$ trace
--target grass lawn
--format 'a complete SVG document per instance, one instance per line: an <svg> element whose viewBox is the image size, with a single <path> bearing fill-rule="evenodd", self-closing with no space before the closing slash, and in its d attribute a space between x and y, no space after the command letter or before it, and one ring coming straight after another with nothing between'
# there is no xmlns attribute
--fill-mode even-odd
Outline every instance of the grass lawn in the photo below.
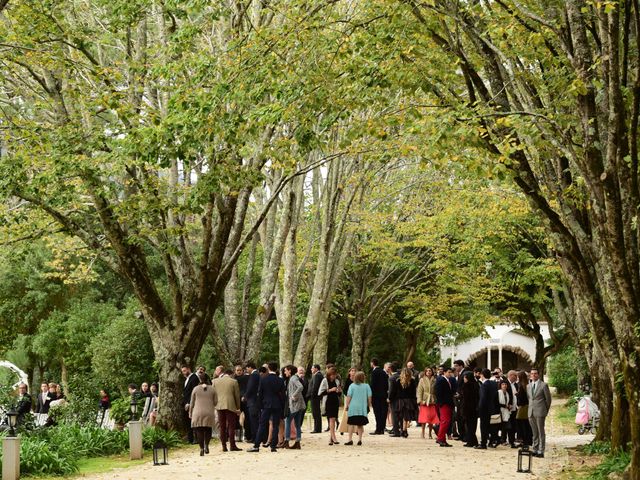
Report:
<svg viewBox="0 0 640 480"><path fill-rule="evenodd" d="M79 472L72 476L63 478L73 478L77 479L89 475L108 472L114 469L128 468L152 462L152 450L145 450L143 459L139 460L129 460L129 453L104 457L83 458L78 461ZM22 478L37 480L60 480L64 477L58 476L22 476ZM169 460L170 462L173 454L182 451L187 450L191 447L187 445L170 449L169 454Z"/></svg>

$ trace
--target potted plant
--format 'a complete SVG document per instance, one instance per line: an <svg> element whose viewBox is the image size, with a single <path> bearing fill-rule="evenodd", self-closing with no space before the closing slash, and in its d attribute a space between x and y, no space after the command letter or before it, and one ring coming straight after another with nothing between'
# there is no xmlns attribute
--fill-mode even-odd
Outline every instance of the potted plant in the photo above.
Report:
<svg viewBox="0 0 640 480"><path fill-rule="evenodd" d="M115 400L111 403L111 407L109 411L110 417L114 422L117 429L122 430L124 426L130 419L131 412L130 411L130 402L125 398L120 398Z"/></svg>

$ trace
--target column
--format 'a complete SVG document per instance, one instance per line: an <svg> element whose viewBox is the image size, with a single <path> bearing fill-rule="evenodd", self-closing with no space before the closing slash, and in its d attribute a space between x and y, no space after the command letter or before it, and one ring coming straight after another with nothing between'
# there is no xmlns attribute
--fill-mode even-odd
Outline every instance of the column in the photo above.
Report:
<svg viewBox="0 0 640 480"><path fill-rule="evenodd" d="M502 356L503 351L502 347L502 343L500 343L498 347L498 365L501 370L503 370L503 374L504 373L503 364L503 354Z"/></svg>
<svg viewBox="0 0 640 480"><path fill-rule="evenodd" d="M129 433L130 455L130 459L132 460L143 459L143 450L142 435L143 421L129 421Z"/></svg>
<svg viewBox="0 0 640 480"><path fill-rule="evenodd" d="M487 364L486 368L490 370L491 370L491 345L489 342L487 345Z"/></svg>
<svg viewBox="0 0 640 480"><path fill-rule="evenodd" d="M18 480L20 477L20 439L16 437L4 437L3 440L2 476L2 480Z"/></svg>

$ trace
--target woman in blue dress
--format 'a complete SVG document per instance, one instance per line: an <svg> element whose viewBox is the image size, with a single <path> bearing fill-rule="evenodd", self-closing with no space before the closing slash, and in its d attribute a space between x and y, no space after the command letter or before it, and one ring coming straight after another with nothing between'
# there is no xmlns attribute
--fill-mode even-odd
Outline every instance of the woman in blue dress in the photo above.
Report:
<svg viewBox="0 0 640 480"><path fill-rule="evenodd" d="M354 376L353 382L348 388L345 406L348 412L348 418L347 422L349 426L348 440L344 445L353 445L352 436L355 428L358 435L358 440L357 445L362 445L362 438L364 430L364 425L368 424L368 413L372 404L372 392L370 386L365 383L365 373L359 370Z"/></svg>

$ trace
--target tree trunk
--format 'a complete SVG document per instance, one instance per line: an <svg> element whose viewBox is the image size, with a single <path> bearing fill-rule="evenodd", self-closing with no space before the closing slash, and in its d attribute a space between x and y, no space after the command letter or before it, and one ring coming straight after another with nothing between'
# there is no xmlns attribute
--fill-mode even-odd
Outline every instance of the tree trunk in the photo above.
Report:
<svg viewBox="0 0 640 480"><path fill-rule="evenodd" d="M354 319L352 324L349 329L350 331L352 344L351 347L351 363L350 365L358 370L362 369L365 362L365 341L363 328L363 322L356 319Z"/></svg>

